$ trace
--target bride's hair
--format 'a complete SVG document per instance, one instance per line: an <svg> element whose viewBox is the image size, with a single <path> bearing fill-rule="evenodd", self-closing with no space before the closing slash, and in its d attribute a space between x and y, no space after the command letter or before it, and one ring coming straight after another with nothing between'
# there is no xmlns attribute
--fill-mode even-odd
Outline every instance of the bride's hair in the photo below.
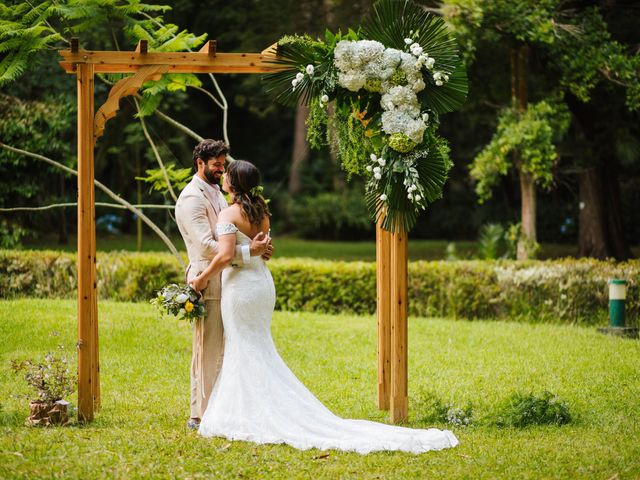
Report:
<svg viewBox="0 0 640 480"><path fill-rule="evenodd" d="M225 174L228 182L234 191L231 194L233 203L239 204L251 224L260 225L265 216L270 216L269 208L259 191L258 187L261 181L261 176L259 171L256 166L247 161L241 160L234 160L228 166Z"/></svg>

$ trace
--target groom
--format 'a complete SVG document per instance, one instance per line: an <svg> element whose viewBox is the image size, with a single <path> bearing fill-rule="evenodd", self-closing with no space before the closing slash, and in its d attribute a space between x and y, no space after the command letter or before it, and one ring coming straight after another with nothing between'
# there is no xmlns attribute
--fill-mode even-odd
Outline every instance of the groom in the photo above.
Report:
<svg viewBox="0 0 640 480"><path fill-rule="evenodd" d="M224 172L228 148L224 141L205 139L196 146L193 153L193 165L195 173L192 180L182 191L178 199L175 210L177 224L186 246L189 262L186 272L186 279L188 283L205 269L217 252L218 246L215 232L218 214L227 204L220 190L219 185ZM203 292L207 316L202 320L195 323L193 328L192 357L190 374L191 382L191 395L190 418L187 424L188 428L197 429L207 405L210 395L222 363L224 343L223 328L220 307L221 290L220 275L212 278ZM268 237L261 233L254 238L251 245L237 246L234 264L248 263L251 256L262 256L267 259L272 255L272 249Z"/></svg>

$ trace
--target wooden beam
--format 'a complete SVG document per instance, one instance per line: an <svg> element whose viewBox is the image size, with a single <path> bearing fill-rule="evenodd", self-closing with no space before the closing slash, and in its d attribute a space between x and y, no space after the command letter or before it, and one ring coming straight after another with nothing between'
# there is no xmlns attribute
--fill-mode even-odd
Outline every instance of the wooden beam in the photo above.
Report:
<svg viewBox="0 0 640 480"><path fill-rule="evenodd" d="M95 245L95 221L93 156L94 152L93 122L94 98L94 73L93 64L78 65L77 80L78 102L78 146L77 150L78 160L78 263L77 267L78 277L78 417L81 422L90 422L94 416L95 373L97 368L95 364L96 358L94 350L96 335L96 310Z"/></svg>
<svg viewBox="0 0 640 480"><path fill-rule="evenodd" d="M144 40L140 39L135 50L135 52L142 54L147 54L148 48L148 40Z"/></svg>
<svg viewBox="0 0 640 480"><path fill-rule="evenodd" d="M390 321L391 303L390 266L391 252L391 234L381 227L383 217L378 222L376 228L376 253L377 297L378 354L378 407L382 410L390 410L390 381L391 329Z"/></svg>
<svg viewBox="0 0 640 480"><path fill-rule="evenodd" d="M391 378L390 401L390 421L394 423L405 422L408 418L407 355L408 332L407 327L407 283L408 276L407 267L408 263L407 252L407 233L400 232L392 234L391 239L391 325Z"/></svg>
<svg viewBox="0 0 640 480"><path fill-rule="evenodd" d="M111 88L108 98L95 114L94 135L97 140L103 133L105 125L108 120L114 117L119 109L119 101L126 96L135 94L144 82L153 78L157 78L169 68L165 65L150 65L142 67L132 76L123 79L119 81Z"/></svg>
<svg viewBox="0 0 640 480"><path fill-rule="evenodd" d="M209 55L211 57L215 57L216 55L217 41L215 40L208 40L201 48L198 53L205 53Z"/></svg>
<svg viewBox="0 0 640 480"><path fill-rule="evenodd" d="M187 73L266 73L280 71L283 67L272 62L278 57L273 55L254 53L216 53L216 57L211 57L208 53L192 52L150 52L143 54L136 52L106 52L82 50L76 53L66 50L58 52L65 59L59 63L67 73L74 73L75 66L81 64L95 64L94 73L135 73L141 66L158 65L168 65L168 72Z"/></svg>

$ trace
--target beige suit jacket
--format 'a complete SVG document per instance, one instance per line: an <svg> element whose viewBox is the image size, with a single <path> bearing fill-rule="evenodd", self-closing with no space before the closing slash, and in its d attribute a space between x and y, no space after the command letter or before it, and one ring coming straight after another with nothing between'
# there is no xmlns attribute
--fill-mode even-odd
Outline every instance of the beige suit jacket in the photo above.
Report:
<svg viewBox="0 0 640 480"><path fill-rule="evenodd" d="M216 199L206 187L203 181L195 176L180 193L175 210L177 224L186 246L189 262L185 275L187 283L204 270L218 251L218 245L216 231L216 224L220 210L226 206L226 201L219 191ZM221 294L220 273L212 277L203 293L205 300L219 300ZM242 262L242 252L241 247L236 247L236 256Z"/></svg>

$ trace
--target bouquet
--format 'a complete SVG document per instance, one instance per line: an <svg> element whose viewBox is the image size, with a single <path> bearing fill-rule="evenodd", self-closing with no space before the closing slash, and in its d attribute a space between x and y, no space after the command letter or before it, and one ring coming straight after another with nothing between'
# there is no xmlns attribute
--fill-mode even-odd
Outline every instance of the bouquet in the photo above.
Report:
<svg viewBox="0 0 640 480"><path fill-rule="evenodd" d="M167 313L189 321L191 323L205 316L206 312L203 299L200 293L189 285L184 285L170 284L159 290L156 297L149 302L157 307L162 314Z"/></svg>

